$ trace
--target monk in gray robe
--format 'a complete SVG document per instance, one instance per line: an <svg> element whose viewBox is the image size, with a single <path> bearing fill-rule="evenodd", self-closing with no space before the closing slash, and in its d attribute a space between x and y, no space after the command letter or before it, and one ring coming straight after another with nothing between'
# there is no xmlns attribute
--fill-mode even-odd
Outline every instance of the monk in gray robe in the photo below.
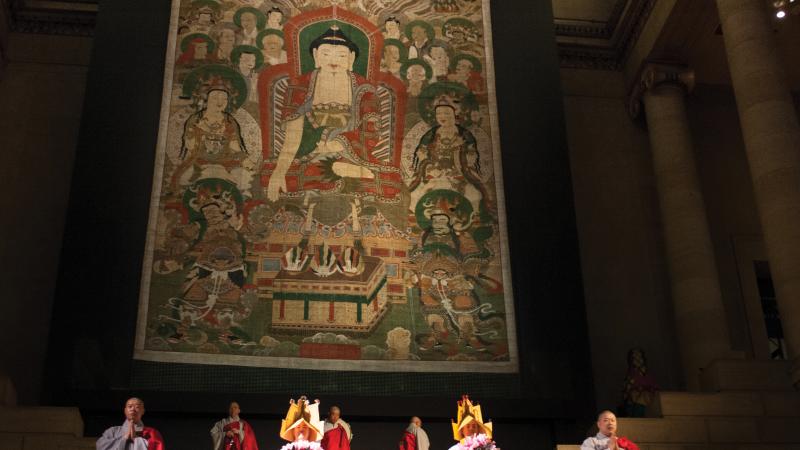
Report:
<svg viewBox="0 0 800 450"><path fill-rule="evenodd" d="M154 428L144 426L142 419L145 411L144 402L138 398L131 398L127 400L123 411L126 419L122 425L108 428L96 442L96 450L166 450L163 439L158 431Z"/></svg>

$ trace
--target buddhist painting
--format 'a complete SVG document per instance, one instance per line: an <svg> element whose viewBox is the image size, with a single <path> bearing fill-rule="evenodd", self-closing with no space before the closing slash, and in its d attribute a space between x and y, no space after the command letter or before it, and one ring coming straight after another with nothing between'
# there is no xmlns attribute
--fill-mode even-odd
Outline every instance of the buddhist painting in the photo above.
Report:
<svg viewBox="0 0 800 450"><path fill-rule="evenodd" d="M163 105L140 303L135 358L154 361L339 370L516 372L515 324L507 245L493 74L488 0L174 0L167 58Z"/></svg>

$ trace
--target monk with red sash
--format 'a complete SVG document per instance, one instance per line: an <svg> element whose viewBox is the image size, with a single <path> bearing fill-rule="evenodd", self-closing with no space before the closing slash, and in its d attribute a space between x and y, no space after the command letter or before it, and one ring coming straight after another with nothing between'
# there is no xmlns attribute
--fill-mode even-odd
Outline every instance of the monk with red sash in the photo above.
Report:
<svg viewBox="0 0 800 450"><path fill-rule="evenodd" d="M141 420L145 410L143 401L138 398L130 398L126 403L124 410L126 420L124 425L112 427L106 430L96 443L96 450L165 450L164 442L159 432L155 428L149 427L145 427Z"/></svg>
<svg viewBox="0 0 800 450"><path fill-rule="evenodd" d="M421 426L421 419L415 416L411 418L409 425L406 429L398 445L398 450L429 450L430 442L426 432Z"/></svg>
<svg viewBox="0 0 800 450"><path fill-rule="evenodd" d="M581 445L581 450L639 450L639 447L629 439L625 437L619 437L616 435L617 429L617 419L613 412L607 410L602 412L598 415L597 422L597 426L599 431L596 436L587 438Z"/></svg>
<svg viewBox="0 0 800 450"><path fill-rule="evenodd" d="M349 424L342 419L340 408L336 406L332 406L329 411L329 415L324 424L324 434L320 445L326 450L350 450L350 445L353 435Z"/></svg>
<svg viewBox="0 0 800 450"><path fill-rule="evenodd" d="M229 417L218 421L211 430L211 434L213 442L213 450L259 450L252 427L245 421L240 419L240 405L236 402L231 402L229 409Z"/></svg>

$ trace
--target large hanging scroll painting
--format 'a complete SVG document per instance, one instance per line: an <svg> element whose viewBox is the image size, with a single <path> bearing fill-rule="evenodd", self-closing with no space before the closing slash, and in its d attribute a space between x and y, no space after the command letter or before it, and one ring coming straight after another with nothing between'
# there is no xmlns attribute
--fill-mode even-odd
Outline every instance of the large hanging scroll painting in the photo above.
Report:
<svg viewBox="0 0 800 450"><path fill-rule="evenodd" d="M174 0L168 50L162 116L139 313L135 358L151 361L336 370L517 372L517 357L493 79L488 0Z"/></svg>

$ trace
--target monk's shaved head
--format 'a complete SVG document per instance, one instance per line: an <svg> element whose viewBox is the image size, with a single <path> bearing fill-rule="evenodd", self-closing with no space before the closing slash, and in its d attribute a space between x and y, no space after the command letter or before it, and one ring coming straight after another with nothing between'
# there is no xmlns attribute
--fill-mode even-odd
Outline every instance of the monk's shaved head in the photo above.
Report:
<svg viewBox="0 0 800 450"><path fill-rule="evenodd" d="M141 399L136 397L132 397L127 400L124 407L124 413L127 420L138 423L141 419L144 414L145 410L144 403Z"/></svg>

